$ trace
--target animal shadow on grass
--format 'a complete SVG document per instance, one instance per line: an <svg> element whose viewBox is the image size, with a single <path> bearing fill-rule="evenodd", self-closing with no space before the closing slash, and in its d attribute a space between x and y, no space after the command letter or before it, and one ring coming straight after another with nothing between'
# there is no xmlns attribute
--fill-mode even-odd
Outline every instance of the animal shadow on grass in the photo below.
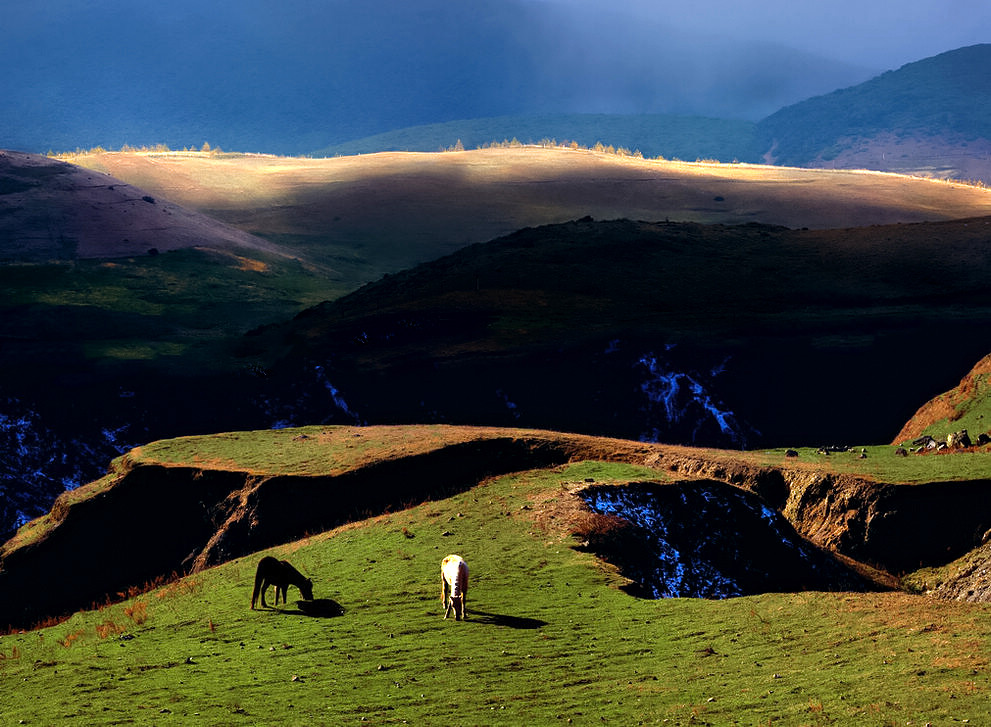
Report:
<svg viewBox="0 0 991 727"><path fill-rule="evenodd" d="M319 618L330 618L342 616L344 613L344 608L337 602L332 599L320 598L308 601L304 600L296 600L297 609L291 610L279 609L282 614L304 615Z"/></svg>
<svg viewBox="0 0 991 727"><path fill-rule="evenodd" d="M470 620L474 622L518 629L533 629L540 628L547 625L547 622L538 619L490 613L473 610L469 610Z"/></svg>

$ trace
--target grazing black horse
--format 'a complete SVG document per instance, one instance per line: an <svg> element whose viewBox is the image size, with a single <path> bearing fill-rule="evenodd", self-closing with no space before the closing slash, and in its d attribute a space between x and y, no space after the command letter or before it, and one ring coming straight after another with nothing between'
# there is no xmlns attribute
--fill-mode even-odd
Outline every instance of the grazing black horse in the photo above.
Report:
<svg viewBox="0 0 991 727"><path fill-rule="evenodd" d="M266 609L265 592L270 584L276 588L275 606L277 607L281 593L283 605L287 603L286 599L288 586L293 585L299 589L303 599L308 600L313 600L313 581L305 577L287 561L265 556L258 562L251 602L251 610L255 609L256 600L261 596L261 606Z"/></svg>

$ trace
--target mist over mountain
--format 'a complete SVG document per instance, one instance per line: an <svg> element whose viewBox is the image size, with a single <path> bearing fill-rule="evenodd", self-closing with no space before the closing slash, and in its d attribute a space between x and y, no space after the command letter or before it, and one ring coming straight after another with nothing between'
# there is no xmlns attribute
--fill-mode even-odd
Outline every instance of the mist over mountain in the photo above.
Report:
<svg viewBox="0 0 991 727"><path fill-rule="evenodd" d="M516 0L497 3L397 2L390 1L312 3L294 0L274 5L258 2L168 3L56 0L40 6L25 4L4 9L7 32L0 54L5 73L0 78L0 147L32 151L164 143L174 148L209 144L227 149L296 154L398 128L470 118L540 113L670 113L756 120L785 105L868 79L878 70L826 58L786 46L684 30L660 14L634 15L622 9Z"/></svg>
<svg viewBox="0 0 991 727"><path fill-rule="evenodd" d="M315 152L319 155L347 155L386 150L433 151L452 147L459 140L467 148L516 137L521 143L540 143L545 139L566 140L590 147L599 142L638 151L649 157L755 162L789 166L870 170L991 183L991 79L985 71L991 64L991 44L976 44L918 60L860 83L787 106L757 122L660 114L554 114L493 117L411 127L328 146Z"/></svg>

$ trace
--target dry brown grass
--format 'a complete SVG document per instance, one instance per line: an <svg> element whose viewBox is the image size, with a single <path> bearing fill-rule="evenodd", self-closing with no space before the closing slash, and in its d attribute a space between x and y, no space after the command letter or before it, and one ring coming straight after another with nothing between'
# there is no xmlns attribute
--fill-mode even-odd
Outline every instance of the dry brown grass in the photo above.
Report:
<svg viewBox="0 0 991 727"><path fill-rule="evenodd" d="M5 157L18 177L46 179L45 184L3 195L0 199L0 239L6 241L2 253L22 259L42 261L69 256L79 258L123 257L147 254L151 248L161 252L205 245L218 249L279 253L273 245L205 215L106 176L83 168L68 166L44 157L0 150L0 157Z"/></svg>
<svg viewBox="0 0 991 727"><path fill-rule="evenodd" d="M696 163L642 159L581 149L520 147L437 153L388 153L320 159L248 155L227 157L207 154L114 152L73 157L72 162L98 170L249 231L261 234L314 234L321 231L345 238L358 235L377 239L434 240L442 248L454 249L468 243L489 240L520 228L565 221L589 215L599 219L689 220L732 224L756 221L793 227L834 228L991 215L991 190L878 172L815 170L742 164Z"/></svg>

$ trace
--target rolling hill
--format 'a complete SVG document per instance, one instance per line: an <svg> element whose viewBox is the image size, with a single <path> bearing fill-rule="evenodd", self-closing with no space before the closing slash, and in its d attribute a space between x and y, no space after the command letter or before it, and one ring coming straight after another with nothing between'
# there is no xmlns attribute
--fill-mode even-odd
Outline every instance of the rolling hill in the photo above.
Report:
<svg viewBox="0 0 991 727"><path fill-rule="evenodd" d="M8 531L15 523L41 514L63 488L77 486L101 473L107 461L132 445L181 434L342 419L382 422L358 380L373 383L378 370L346 372L325 357L330 341L307 352L273 328L242 340L245 333L295 316L318 302L336 299L362 285L521 228L595 215L598 218L668 219L735 225L757 220L803 228L917 222L989 214L987 190L880 174L660 162L572 149L510 148L444 154L385 154L341 159L283 159L256 155L107 153L82 159L92 170L46 161L59 173L28 180L34 166L13 176L6 199L20 208L78 201L79 208L61 213L61 221L120 209L115 195L126 189L128 218L194 209L226 225L225 234L252 234L246 247L200 239L196 245L154 255L141 244L121 249L115 241L138 233L90 238L89 249L122 256L4 264L3 516ZM707 387L722 359L716 348L668 351L672 327L642 304L650 289L636 280L654 280L658 291L694 280L705 287L705 269L693 261L732 259L732 239L768 258L745 269L767 269L753 281L730 275L725 300L733 301L731 289L751 290L758 280L768 281L768 292L789 281L792 271L784 262L815 239L815 230L782 258L782 241L791 234L769 228L665 227L684 237L674 247L673 265L641 270L635 254L614 260L607 243L585 262L557 242L501 252L503 285L525 286L503 300L491 293L481 309L457 283L437 341L473 346L471 329L456 333L459 320L486 340L486 314L509 322L544 294L561 312L534 326L515 348L502 332L503 353L524 358L546 352L536 369L559 381L554 399L566 402L556 412L528 406L514 411L534 426L728 443L728 430L755 443L754 422L739 422L725 431L709 415L727 410L724 393ZM952 340L958 325L967 330L951 348L955 355L924 354L927 376L913 379L905 391L872 385L887 375L880 363L843 396L868 389L855 425L829 423L819 412L809 423L761 435L800 443L862 434L887 441L918 404L957 382L961 374L988 351L963 321L981 310L954 312L948 328L934 323L932 312L923 312L919 332L879 337L883 348L896 338L904 352L916 336L935 327L937 341ZM848 235L869 251L869 261L890 259L931 275L942 269L964 281L981 270L954 263L959 253L974 248L979 223L919 228L903 225ZM769 372L785 369L793 381L800 349L756 346L753 338L725 341L741 374L731 388L738 403L775 412L781 422L792 403L772 394L779 384ZM862 317L804 339L805 354L861 372L859 359L877 343L862 331L849 338ZM522 391L540 387L540 375L469 388L488 402L477 411L493 423L518 424L511 407ZM563 389L572 370L579 381L601 369L580 370L593 360L612 368L606 389L614 387L619 408L602 409ZM574 278L574 287L607 267L618 276L608 290L595 280L579 293L595 329L567 313L568 296L561 296L562 270ZM411 407L389 412L408 420L465 421L459 407L426 406L411 387L395 400ZM931 235L933 267L894 250L910 229ZM673 321L687 330L695 291L669 297ZM686 399L670 410L680 417L684 404L695 413L672 425L663 402L666 380ZM796 269L809 271L796 295L815 297L810 257ZM72 171L85 185L61 191L48 186ZM363 313L346 303L352 321L375 322L374 303ZM480 287L490 276L483 257L463 259L479 270ZM595 235L622 225L579 224L576 229ZM857 252L843 253L851 274L860 275ZM630 304L618 319L605 326L602 313ZM809 401L830 405L827 389L813 389ZM758 352L774 351L774 366L757 366ZM425 268L414 279L439 273L438 281L448 280L443 268ZM950 300L956 287L943 279L938 296ZM602 355L620 337L626 347L620 355ZM506 279L519 258L526 279ZM708 392L697 401L689 392L695 380ZM415 355L427 362L431 344L426 338ZM801 310L784 309L780 320L800 320ZM348 329L343 348L365 331ZM686 264L697 268L690 278L676 271ZM883 421L866 402L882 402ZM622 339L637 330L650 338ZM711 268L717 278L731 267Z"/></svg>
<svg viewBox="0 0 991 727"><path fill-rule="evenodd" d="M589 148L597 143L640 150L647 157L732 160L828 169L867 169L928 177L975 180L991 185L991 130L987 121L991 95L984 69L991 60L991 44L962 48L905 65L865 81L791 104L758 121L641 114L613 115L550 114L473 119L405 128L321 148L316 155L368 153L393 150L436 151L454 146L459 140L467 149L513 138L537 144L543 139L574 140Z"/></svg>
<svg viewBox="0 0 991 727"><path fill-rule="evenodd" d="M696 164L643 159L582 149L515 147L440 153L388 153L324 159L291 158L232 154L107 152L68 156L74 164L105 173L283 246L310 263L330 266L356 286L454 251L469 244L484 242L523 228L584 218L688 221L731 224L754 222L792 227L831 228L955 219L991 214L991 195L984 189L892 175L818 171L739 164Z"/></svg>
<svg viewBox="0 0 991 727"><path fill-rule="evenodd" d="M984 70L991 61L991 45L982 43L911 63L855 86L812 98L779 110L758 123L758 135L767 161L780 164L834 168L859 167L904 173L991 181L991 124L988 120L991 107L991 84Z"/></svg>
<svg viewBox="0 0 991 727"><path fill-rule="evenodd" d="M279 255L281 250L276 245L164 199L156 199L144 191L117 179L43 156L0 150L0 262L32 263L103 258L117 258L198 247L228 253Z"/></svg>
<svg viewBox="0 0 991 727"><path fill-rule="evenodd" d="M287 326L274 326L245 339L246 351L263 358L273 380L290 381L299 412L309 406L302 392L331 381L338 396L334 422L441 421L526 426L674 442L740 447L890 441L920 402L947 388L988 351L986 323L991 313L987 291L989 219L829 230L798 230L760 225L735 226L586 220L528 229L382 279L338 300L307 310ZM327 394L311 400L310 422L326 404Z"/></svg>

